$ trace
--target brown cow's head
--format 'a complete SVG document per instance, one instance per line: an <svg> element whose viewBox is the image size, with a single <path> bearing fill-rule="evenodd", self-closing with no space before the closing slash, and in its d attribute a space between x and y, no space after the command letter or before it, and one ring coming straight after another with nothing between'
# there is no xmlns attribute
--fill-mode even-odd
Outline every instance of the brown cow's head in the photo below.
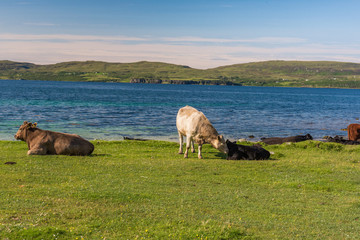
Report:
<svg viewBox="0 0 360 240"><path fill-rule="evenodd" d="M213 147L226 154L228 154L229 150L225 141L224 137L222 135L218 135L217 139L216 139L213 141L211 143Z"/></svg>
<svg viewBox="0 0 360 240"><path fill-rule="evenodd" d="M28 131L31 129L32 129L36 128L37 124L38 123L34 123L34 124L30 122L24 121L24 123L22 124L17 132L14 137L18 140L26 141Z"/></svg>

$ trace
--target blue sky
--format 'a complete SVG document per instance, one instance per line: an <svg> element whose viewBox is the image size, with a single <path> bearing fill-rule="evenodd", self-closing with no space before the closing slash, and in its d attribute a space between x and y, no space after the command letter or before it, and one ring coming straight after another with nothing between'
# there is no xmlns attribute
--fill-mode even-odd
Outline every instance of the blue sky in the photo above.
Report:
<svg viewBox="0 0 360 240"><path fill-rule="evenodd" d="M22 61L45 64L77 60L96 60L113 62L159 61L190 66L203 69L239 63L273 60L321 60L355 62L360 62L360 34L358 30L360 21L360 1L350 0L335 1L331 0L304 0L300 1L290 0L180 0L153 1L149 0L104 0L100 1L86 0L0 0L0 60Z"/></svg>

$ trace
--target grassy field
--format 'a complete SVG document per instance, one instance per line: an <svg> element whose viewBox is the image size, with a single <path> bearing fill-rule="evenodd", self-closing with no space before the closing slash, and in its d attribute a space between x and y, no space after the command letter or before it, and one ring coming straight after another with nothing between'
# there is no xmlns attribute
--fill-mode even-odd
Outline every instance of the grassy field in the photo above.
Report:
<svg viewBox="0 0 360 240"><path fill-rule="evenodd" d="M85 157L63 156L26 156L27 148L25 142L0 141L0 239L337 239L359 239L360 227L360 146L344 146L339 144L310 141L295 144L264 147L274 153L269 161L227 161L225 156L209 146L203 148L204 160L198 160L196 154L190 154L188 160L177 154L178 147L176 143L157 141L93 141L96 151L90 156ZM4 164L11 161L17 164Z"/></svg>

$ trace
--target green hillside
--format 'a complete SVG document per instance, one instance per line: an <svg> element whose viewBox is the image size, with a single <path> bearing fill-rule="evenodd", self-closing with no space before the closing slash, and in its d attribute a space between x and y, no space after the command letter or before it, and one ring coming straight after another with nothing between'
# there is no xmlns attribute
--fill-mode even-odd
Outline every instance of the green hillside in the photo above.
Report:
<svg viewBox="0 0 360 240"><path fill-rule="evenodd" d="M216 68L215 70L219 72L233 81L238 81L246 85L285 86L310 87L333 87L356 88L360 88L360 64L354 63L335 62L323 61L319 62L313 61L266 61L268 62L263 62L240 64Z"/></svg>
<svg viewBox="0 0 360 240"><path fill-rule="evenodd" d="M101 81L124 82L166 83L195 84L238 84L250 86L282 86L305 87L330 87L353 88L360 88L360 64L353 63L322 61L274 61L258 62L225 66L204 70L196 69L186 66L157 62L113 63L95 61L77 62L67 62L45 65L38 65L30 63L26 63L6 61L0 61L0 79L52 80L61 81Z"/></svg>

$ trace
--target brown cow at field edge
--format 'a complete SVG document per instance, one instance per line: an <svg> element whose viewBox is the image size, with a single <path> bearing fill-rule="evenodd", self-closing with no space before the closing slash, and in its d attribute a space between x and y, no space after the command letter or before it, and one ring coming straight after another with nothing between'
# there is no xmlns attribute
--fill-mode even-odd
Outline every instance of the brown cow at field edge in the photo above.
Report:
<svg viewBox="0 0 360 240"><path fill-rule="evenodd" d="M72 134L62 133L44 130L37 128L37 123L33 124L30 122L24 121L15 136L14 135L15 139L25 141L28 145L29 151L26 153L29 155L44 155L48 154L65 155L90 155L94 149L94 145L88 141L84 139L78 135Z"/></svg>
<svg viewBox="0 0 360 240"><path fill-rule="evenodd" d="M224 137L218 134L218 133L203 113L194 108L189 106L182 107L184 108L179 109L176 120L176 125L178 130L180 146L179 150L179 154L183 154L183 136L186 136L186 150L183 157L187 158L189 149L191 143L192 152L195 152L194 146L194 142L198 144L198 158L202 160L202 156L201 152L203 144L208 143L212 145L215 148L224 153L228 154L228 148L225 141Z"/></svg>
<svg viewBox="0 0 360 240"><path fill-rule="evenodd" d="M347 127L348 135L348 140L354 141L358 141L356 140L360 139L360 124L351 124Z"/></svg>

